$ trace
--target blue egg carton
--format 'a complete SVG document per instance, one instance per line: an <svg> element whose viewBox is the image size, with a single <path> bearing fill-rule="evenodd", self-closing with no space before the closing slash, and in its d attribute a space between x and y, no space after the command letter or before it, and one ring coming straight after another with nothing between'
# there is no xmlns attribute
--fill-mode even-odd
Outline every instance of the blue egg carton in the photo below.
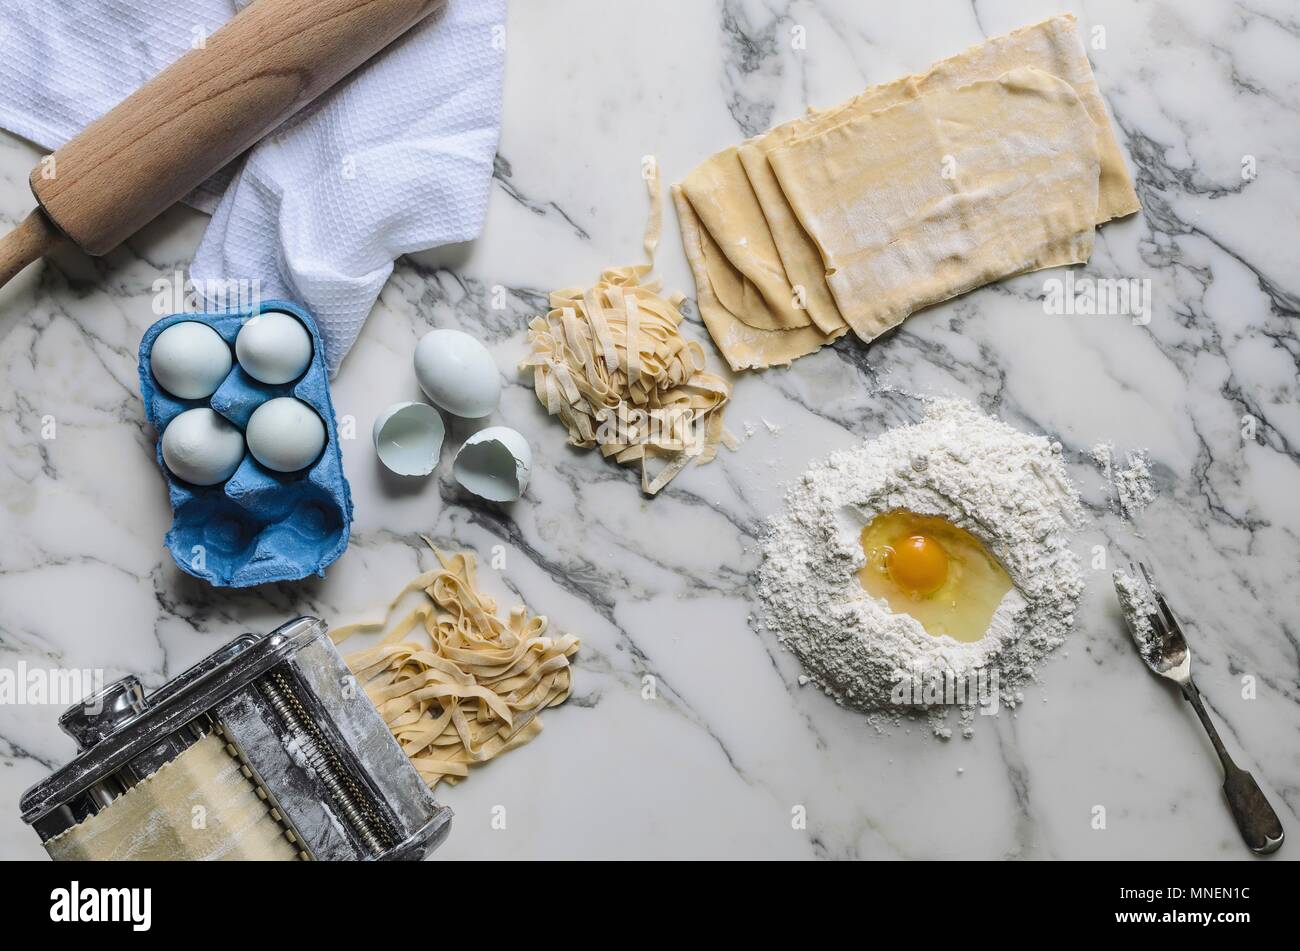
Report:
<svg viewBox="0 0 1300 951"><path fill-rule="evenodd" d="M352 511L351 492L344 473L321 338L309 313L291 302L272 300L248 310L211 313L180 313L160 319L144 334L139 350L139 378L146 416L157 432L156 459L167 481L174 521L164 540L177 565L185 572L219 587L241 588L323 574L348 546ZM161 434L180 412L208 405L243 431L255 409L269 399L291 395L311 406L326 423L327 443L319 459L307 469L285 474L262 467L248 452L236 472L223 484L200 487L177 479L163 463ZM182 321L198 321L213 328L234 350L235 337L246 320L264 311L282 311L296 316L310 332L314 349L310 365L297 381L269 386L250 377L237 363L215 393L207 399L181 400L163 390L151 374L150 356L155 338L166 328Z"/></svg>

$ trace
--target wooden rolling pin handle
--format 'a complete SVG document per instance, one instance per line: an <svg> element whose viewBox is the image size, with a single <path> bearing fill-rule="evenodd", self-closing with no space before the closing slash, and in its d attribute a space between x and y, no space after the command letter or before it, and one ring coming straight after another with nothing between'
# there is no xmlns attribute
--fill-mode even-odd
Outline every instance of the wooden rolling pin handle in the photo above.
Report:
<svg viewBox="0 0 1300 951"><path fill-rule="evenodd" d="M64 237L52 224L40 208L34 210L17 226L0 240L0 288L6 284L25 268L64 241Z"/></svg>
<svg viewBox="0 0 1300 951"><path fill-rule="evenodd" d="M30 178L36 200L53 225L84 251L94 256L108 253L170 206L442 5L444 0L255 0L212 34L201 47L190 50L55 152Z"/></svg>

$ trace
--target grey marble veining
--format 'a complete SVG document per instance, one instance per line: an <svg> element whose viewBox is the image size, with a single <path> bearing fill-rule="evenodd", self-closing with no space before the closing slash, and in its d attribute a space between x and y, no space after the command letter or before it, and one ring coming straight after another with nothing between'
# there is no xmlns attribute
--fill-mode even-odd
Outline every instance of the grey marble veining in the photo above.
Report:
<svg viewBox="0 0 1300 951"><path fill-rule="evenodd" d="M920 415L915 394L961 394L1015 426L1059 438L1092 519L1074 545L1089 567L1099 545L1110 563L1150 557L1189 630L1198 681L1234 755L1257 776L1294 837L1300 824L1300 402L1300 283L1295 267L1300 207L1300 25L1294 3L1055 2L875 4L789 0L606 4L588 0L520 0L510 10L505 122L484 238L402 260L333 387L337 413L357 420L343 455L357 505L352 547L324 578L246 592L216 592L178 572L161 546L170 516L136 386L135 347L154 315L153 282L186 267L205 219L178 208L101 262L62 253L0 293L0 666L73 666L139 674L154 687L240 631L267 629L293 613L317 613L337 624L375 615L428 558L416 534L506 560L483 581L507 603L521 600L583 638L571 703L546 713L542 736L440 794L458 813L443 856L1044 857L1246 857L1219 793L1220 772L1189 708L1143 669L1122 627L1106 571L1093 569L1074 633L1015 710L979 720L973 740L936 741L921 723L881 734L810 687L799 687L799 665L755 624L751 582L763 520L780 506L783 487L813 460ZM847 339L786 369L740 376L728 418L733 431L755 430L736 451L682 475L657 499L642 498L636 472L569 448L514 367L525 350L524 327L553 287L592 282L602 267L638 261L646 208L640 158L657 155L666 181L678 180L705 155L783 120L1065 8L1076 12L1094 42L1090 55L1136 177L1143 212L1103 228L1083 276L1150 279L1152 318L1048 316L1043 304L1046 271L991 286L920 314L868 348ZM416 340L433 327L461 327L489 342L507 383L498 419L528 434L537 457L524 500L504 509L467 499L445 471L414 485L385 476L372 457L368 426L384 405L420 396L408 363ZM17 816L17 795L72 753L48 705L0 705L0 857L44 854ZM1098 441L1149 451L1158 498L1127 522L1089 453ZM40 153L16 139L0 136L0 218L12 223L31 206L25 175ZM670 214L657 265L666 287L694 291ZM506 829L492 828L493 807L506 807Z"/></svg>

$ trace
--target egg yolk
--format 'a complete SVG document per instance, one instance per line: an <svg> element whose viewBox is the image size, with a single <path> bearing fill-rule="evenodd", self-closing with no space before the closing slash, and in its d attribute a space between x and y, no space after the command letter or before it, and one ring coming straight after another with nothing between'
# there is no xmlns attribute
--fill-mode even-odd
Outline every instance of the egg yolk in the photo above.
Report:
<svg viewBox="0 0 1300 951"><path fill-rule="evenodd" d="M946 636L960 642L974 642L983 638L1000 603L1013 586L1009 575L980 539L942 517L902 510L877 513L862 529L861 540L864 562L857 575L865 592L885 602L893 612L912 616L932 637Z"/></svg>
<svg viewBox="0 0 1300 951"><path fill-rule="evenodd" d="M886 550L885 565L890 577L897 586L918 595L928 595L941 588L947 579L949 564L948 555L940 543L931 537L921 534L914 534L898 541Z"/></svg>

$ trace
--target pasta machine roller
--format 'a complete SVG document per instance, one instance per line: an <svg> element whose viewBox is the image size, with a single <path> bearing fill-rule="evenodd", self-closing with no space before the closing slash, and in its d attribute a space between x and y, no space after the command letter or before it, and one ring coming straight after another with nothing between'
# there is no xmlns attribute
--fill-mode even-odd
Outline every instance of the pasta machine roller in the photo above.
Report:
<svg viewBox="0 0 1300 951"><path fill-rule="evenodd" d="M294 858L323 860L420 859L446 839L452 811L436 801L327 636L324 621L301 616L266 635L242 635L147 697L135 676L116 681L63 713L59 726L77 741L80 752L71 762L23 794L20 812L55 859Z"/></svg>

